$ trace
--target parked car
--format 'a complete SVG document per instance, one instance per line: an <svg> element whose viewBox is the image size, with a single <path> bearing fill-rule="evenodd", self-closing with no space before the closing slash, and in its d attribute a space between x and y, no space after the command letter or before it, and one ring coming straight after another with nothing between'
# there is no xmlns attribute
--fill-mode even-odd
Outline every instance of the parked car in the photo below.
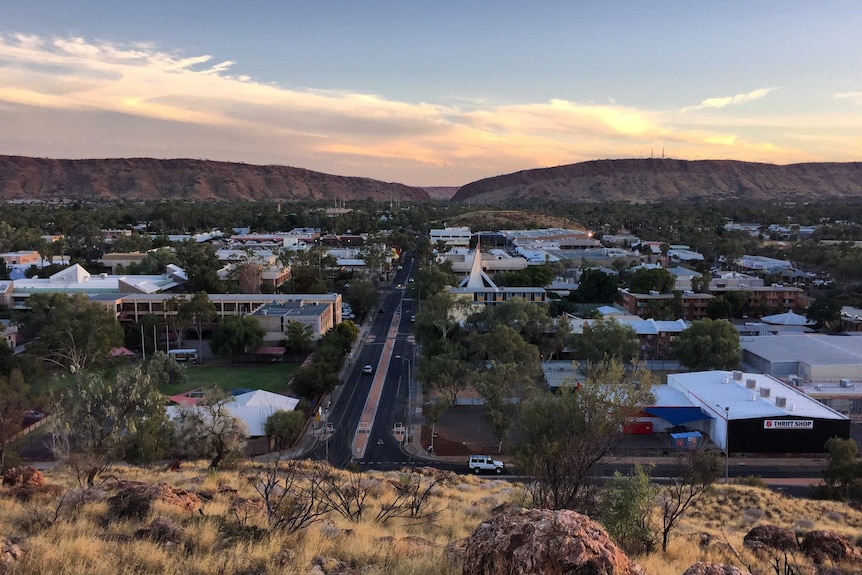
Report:
<svg viewBox="0 0 862 575"><path fill-rule="evenodd" d="M488 455L470 455L468 462L468 466L470 470L477 474L484 472L490 472L492 471L498 474L502 473L504 466L503 462L494 459Z"/></svg>

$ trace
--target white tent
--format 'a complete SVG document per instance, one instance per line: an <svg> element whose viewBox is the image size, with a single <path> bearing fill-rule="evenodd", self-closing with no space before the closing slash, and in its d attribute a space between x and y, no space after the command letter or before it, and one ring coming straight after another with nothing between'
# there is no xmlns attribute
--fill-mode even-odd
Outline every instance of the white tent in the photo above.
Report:
<svg viewBox="0 0 862 575"><path fill-rule="evenodd" d="M799 326L807 326L814 325L816 322L808 320L805 316L797 314L792 311L789 311L785 313L762 317L761 320L765 323L772 325Z"/></svg>
<svg viewBox="0 0 862 575"><path fill-rule="evenodd" d="M262 390L256 390L235 396L233 400L225 405L226 410L235 417L241 420L246 424L250 437L265 436L264 426L268 417L277 411L293 411L299 403L298 399ZM169 417L174 418L178 413L180 408L176 406L167 407ZM193 406L189 406L184 409L191 410L197 409Z"/></svg>

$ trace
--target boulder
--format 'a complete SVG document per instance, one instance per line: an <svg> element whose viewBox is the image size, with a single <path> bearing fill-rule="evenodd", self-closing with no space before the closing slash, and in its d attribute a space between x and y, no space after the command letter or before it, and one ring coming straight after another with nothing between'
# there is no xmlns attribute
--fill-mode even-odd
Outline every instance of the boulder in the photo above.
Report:
<svg viewBox="0 0 862 575"><path fill-rule="evenodd" d="M15 563L19 561L23 556L23 551L20 545L8 539L1 541L0 544L0 574L5 573L13 568Z"/></svg>
<svg viewBox="0 0 862 575"><path fill-rule="evenodd" d="M148 539L160 543L180 543L183 536L183 529L168 517L159 516L154 518L148 526L138 529L135 533L136 537L143 539Z"/></svg>
<svg viewBox="0 0 862 575"><path fill-rule="evenodd" d="M729 565L703 562L699 562L694 564L684 571L682 575L750 575L750 573L731 565Z"/></svg>
<svg viewBox="0 0 862 575"><path fill-rule="evenodd" d="M2 482L3 486L21 486L25 485L35 488L41 488L44 484L44 478L41 472L34 467L30 466L19 466L7 470L3 473Z"/></svg>
<svg viewBox="0 0 862 575"><path fill-rule="evenodd" d="M799 546L795 533L791 530L774 525L761 525L750 530L744 537L743 544L748 548L757 550L764 547L770 549L782 551L794 551L798 550Z"/></svg>
<svg viewBox="0 0 862 575"><path fill-rule="evenodd" d="M167 484L153 485L145 482L131 481L120 481L110 486L117 491L117 495L127 494L123 496L132 499L146 499L150 501L158 499L167 503L180 507L189 512L196 512L201 508L202 502L201 498L193 492L173 487Z"/></svg>
<svg viewBox="0 0 862 575"><path fill-rule="evenodd" d="M512 573L552 575L640 575L644 572L640 566L632 562L610 538L601 526L582 514L566 510L523 509L511 507L501 507L500 511L481 524L467 540L464 551L463 575L508 575Z"/></svg>
<svg viewBox="0 0 862 575"><path fill-rule="evenodd" d="M850 542L848 538L833 531L825 530L815 530L807 533L802 540L801 547L802 552L818 564L830 561L836 563L841 563L853 561L860 561L862 557L859 552Z"/></svg>
<svg viewBox="0 0 862 575"><path fill-rule="evenodd" d="M321 573L325 575L357 575L357 571L342 561L332 558L317 556L312 559L311 566L311 573Z"/></svg>

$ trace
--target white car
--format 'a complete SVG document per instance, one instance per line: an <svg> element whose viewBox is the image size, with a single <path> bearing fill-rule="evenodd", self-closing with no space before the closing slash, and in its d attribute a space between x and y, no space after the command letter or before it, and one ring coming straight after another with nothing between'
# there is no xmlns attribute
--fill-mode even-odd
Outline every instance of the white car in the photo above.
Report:
<svg viewBox="0 0 862 575"><path fill-rule="evenodd" d="M366 364L365 366L364 364L363 370L362 370L364 374L369 374L373 373L373 368L371 364Z"/></svg>
<svg viewBox="0 0 862 575"><path fill-rule="evenodd" d="M502 473L504 466L503 462L494 459L488 455L470 455L468 462L468 466L470 470L477 474L481 472L490 472L492 471L498 474Z"/></svg>

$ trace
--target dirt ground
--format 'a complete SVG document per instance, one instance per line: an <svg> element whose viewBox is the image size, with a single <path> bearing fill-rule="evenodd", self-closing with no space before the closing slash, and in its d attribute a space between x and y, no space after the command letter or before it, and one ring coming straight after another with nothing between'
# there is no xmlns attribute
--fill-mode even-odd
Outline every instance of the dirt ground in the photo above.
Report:
<svg viewBox="0 0 862 575"><path fill-rule="evenodd" d="M478 406L457 406L447 410L440 418L435 426L434 451L437 456L466 456L472 454L496 454L496 441L492 432L482 417L482 408ZM427 448L431 443L431 426L425 424L422 428L422 445Z"/></svg>

